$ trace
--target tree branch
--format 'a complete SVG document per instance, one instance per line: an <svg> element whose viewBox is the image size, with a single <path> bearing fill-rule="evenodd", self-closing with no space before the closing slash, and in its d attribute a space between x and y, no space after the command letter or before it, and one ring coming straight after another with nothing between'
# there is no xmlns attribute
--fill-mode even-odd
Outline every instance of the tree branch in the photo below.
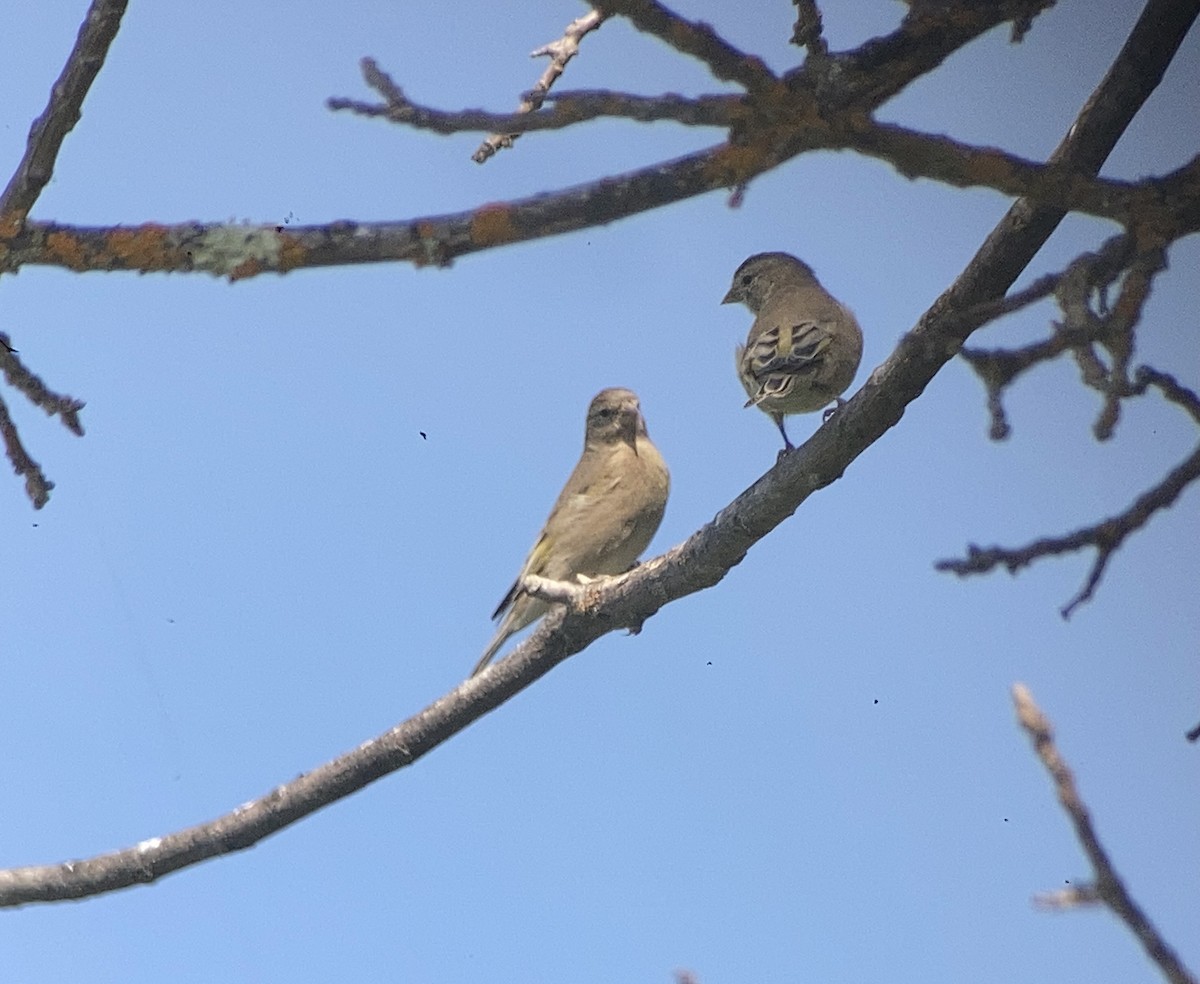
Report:
<svg viewBox="0 0 1200 984"><path fill-rule="evenodd" d="M1200 478L1200 445L1157 484L1141 495L1124 511L1099 522L1058 537L1045 537L1019 548L969 546L966 558L941 560L935 565L938 570L952 572L961 576L989 572L1002 565L1012 574L1042 557L1060 555L1091 547L1096 550L1096 557L1083 587L1061 610L1062 618L1068 618L1079 605L1091 599L1112 556L1130 535L1143 527L1158 512L1169 507L1190 484ZM1143 366L1137 371L1137 378L1128 395L1140 395L1151 385L1158 387L1167 399L1181 406L1200 423L1200 398L1169 375Z"/></svg>
<svg viewBox="0 0 1200 984"><path fill-rule="evenodd" d="M664 605L718 583L758 541L791 515L812 493L836 481L859 455L900 420L908 403L917 398L971 332L957 312L1002 295L1057 222L1025 201L1016 204L1032 224L1003 223L992 235L962 276L901 340L896 350L849 402L799 448L782 457L770 471L684 543L624 575L588 586L586 610L560 607L550 612L527 640L510 655L405 722L347 754L210 823L89 860L0 872L0 906L79 897L150 881L205 859L245 848L310 813L412 762L613 628L640 625ZM1063 164L1098 168L1104 154L1093 164L1085 163L1098 146L1111 146L1129 121L1116 116L1084 114L1060 148ZM642 182L667 182L667 196L684 194L681 173L698 186L711 179L711 168L728 167L735 148L718 148L680 159L673 174L642 172ZM512 206L501 206L480 231L483 239L511 241ZM962 19L970 19L1004 4L972 4ZM408 230L414 250L431 241L426 230ZM199 261L217 267L215 245L207 244ZM424 262L440 261L435 239L424 254ZM1173 52L1154 47L1147 57L1169 61ZM1126 109L1149 94L1149 88L1135 100L1121 100ZM628 187L608 191L618 203ZM225 266L239 250L225 249ZM252 240L259 232L250 228L242 235ZM770 157L759 149L755 162ZM612 202L600 201L601 215Z"/></svg>
<svg viewBox="0 0 1200 984"><path fill-rule="evenodd" d="M64 139L80 118L82 103L105 59L126 8L127 0L93 0L64 68L52 88L47 108L31 126L25 154L0 198L0 231L12 232L20 227L53 173L54 164Z"/></svg>
<svg viewBox="0 0 1200 984"><path fill-rule="evenodd" d="M585 35L600 27L606 16L595 9L577 19L567 26L562 37L533 51L530 57L549 56L551 61L530 92L523 95L518 109L518 113L529 113L539 109L550 89L565 70L568 63L578 52L580 42ZM520 134L515 132L507 133L494 132L488 135L472 155L472 161L482 164L501 149L511 147Z"/></svg>
<svg viewBox="0 0 1200 984"><path fill-rule="evenodd" d="M26 493L36 509L41 509L48 501L50 492L54 487L54 483L48 480L38 464L28 454L22 445L18 431L9 414L7 406L0 397L0 436L3 440L6 454L13 466L14 472L25 479Z"/></svg>
<svg viewBox="0 0 1200 984"><path fill-rule="evenodd" d="M1108 288L1129 265L1133 255L1133 240L1127 233L1111 237L1097 252L1081 254L1061 272L1045 276L1024 291L976 308L981 318L1007 313L1054 293L1064 314L1064 321L1053 324L1054 332L1049 338L1020 348L991 350L964 348L960 354L985 384L991 423L989 435L993 440L1005 440L1011 432L1003 406L1003 393L1021 374L1034 366L1057 357L1066 351L1088 347L1103 338L1107 330L1106 317L1093 312L1090 302L1092 295L1104 296Z"/></svg>
<svg viewBox="0 0 1200 984"><path fill-rule="evenodd" d="M689 21L653 0L597 0L592 5L607 17L615 14L627 17L637 29L655 36L680 52L702 61L717 80L737 83L751 92L769 87L778 81L762 60L742 52L726 41L706 23Z"/></svg>
<svg viewBox="0 0 1200 984"><path fill-rule="evenodd" d="M822 58L828 56L828 46L823 36L823 19L815 0L792 0L797 9L797 14L790 43L806 49L809 58Z"/></svg>
<svg viewBox="0 0 1200 984"><path fill-rule="evenodd" d="M527 132L557 130L601 117L622 118L643 122L673 121L686 125L728 127L739 114L739 96L711 95L692 98L670 93L654 97L602 90L589 90L541 96L539 103L552 102L552 109L499 114L479 109L445 111L415 103L368 57L361 61L364 75L372 86L386 92L384 104L372 104L346 98L330 97L325 104L333 111L346 110L365 117L382 118L418 129L444 134L494 129L508 131L501 138L515 137Z"/></svg>
<svg viewBox="0 0 1200 984"><path fill-rule="evenodd" d="M66 428L78 436L83 436L84 431L77 413L85 406L84 402L64 394L60 394L50 390L41 378L29 371L19 359L16 350L11 347L8 336L0 331L0 369L9 384L21 391L34 404L40 407L50 416L58 416Z"/></svg>
<svg viewBox="0 0 1200 984"><path fill-rule="evenodd" d="M1094 884L1076 889L1076 902L1087 903L1097 899L1109 907L1126 925L1137 938L1148 955L1171 984L1197 984L1196 980L1130 895L1116 871L1093 826L1089 812L1078 791L1072 772L1055 745L1052 726L1023 684L1013 686L1013 698L1019 722L1030 738L1036 753L1053 780L1058 797L1072 824L1076 835L1093 869ZM1060 892L1042 901L1060 907L1068 900Z"/></svg>

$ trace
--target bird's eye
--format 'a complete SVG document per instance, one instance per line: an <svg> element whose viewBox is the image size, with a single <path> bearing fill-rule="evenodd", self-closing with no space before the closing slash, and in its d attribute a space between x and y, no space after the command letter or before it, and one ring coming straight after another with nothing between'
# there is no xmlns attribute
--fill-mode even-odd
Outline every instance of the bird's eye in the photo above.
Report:
<svg viewBox="0 0 1200 984"><path fill-rule="evenodd" d="M748 286L753 280L753 276L748 274L741 276L741 284L744 286Z"/></svg>
<svg viewBox="0 0 1200 984"><path fill-rule="evenodd" d="M602 418L608 418L612 416L613 412L612 408L603 408L598 411L598 415Z"/></svg>

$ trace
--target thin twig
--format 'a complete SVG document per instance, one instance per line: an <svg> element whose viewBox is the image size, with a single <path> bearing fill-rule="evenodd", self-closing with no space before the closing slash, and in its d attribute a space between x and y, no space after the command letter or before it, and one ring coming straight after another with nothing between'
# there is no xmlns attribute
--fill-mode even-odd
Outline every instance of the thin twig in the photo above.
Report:
<svg viewBox="0 0 1200 984"><path fill-rule="evenodd" d="M53 86L46 109L31 126L25 154L0 198L0 224L19 228L52 175L55 162L63 141L80 118L82 103L104 62L126 8L127 0L93 0L63 70Z"/></svg>
<svg viewBox="0 0 1200 984"><path fill-rule="evenodd" d="M1155 514L1171 506L1185 489L1200 478L1200 444L1196 449L1157 484L1139 496L1122 512L1096 523L1059 536L1041 538L1022 547L1012 548L996 546L983 548L971 543L965 557L941 560L936 563L936 569L964 576L989 572L1002 565L1013 574L1042 557L1062 555L1090 547L1096 551L1092 566L1082 588L1060 611L1064 619L1069 618L1077 607L1092 598L1112 557L1129 536L1146 525ZM1200 423L1200 397L1166 373L1144 366L1139 368L1126 395L1142 395L1150 385L1160 390L1166 399L1180 406Z"/></svg>
<svg viewBox="0 0 1200 984"><path fill-rule="evenodd" d="M822 16L815 0L792 0L797 9L797 15L790 43L806 48L809 58L822 58L828 55L828 45L823 36L823 23Z"/></svg>
<svg viewBox="0 0 1200 984"><path fill-rule="evenodd" d="M936 562L936 569L964 576L989 572L1001 565L1013 574L1041 558L1075 552L1090 547L1095 549L1096 555L1084 585L1060 611L1063 618L1069 618L1077 607L1091 599L1101 580L1110 559L1127 537L1140 528L1157 512L1170 506L1185 488L1200 477L1200 446L1189 457L1166 475L1162 481L1141 495L1123 512L1097 523L1060 536L1040 538L1022 547L1010 548L996 546L982 548L974 544L969 545L966 557L946 559Z"/></svg>
<svg viewBox="0 0 1200 984"><path fill-rule="evenodd" d="M382 118L419 129L445 134L493 129L513 137L529 132L561 129L601 117L629 119L640 122L672 121L691 126L728 127L739 112L739 97L718 94L687 97L672 93L652 97L602 90L586 90L544 95L538 103L551 102L551 109L498 114L479 109L445 111L415 103L371 58L362 60L364 78L388 100L379 105L335 96L327 100L326 106L333 111L345 110L367 117Z"/></svg>
<svg viewBox="0 0 1200 984"><path fill-rule="evenodd" d="M1020 374L1069 350L1085 348L1104 337L1107 327L1093 312L1088 298L1115 280L1127 263L1133 249L1132 236L1119 234L1109 239L1098 251L1080 255L1060 272L1046 275L1024 290L968 311L963 315L982 318L981 323L1026 306L1054 292L1065 319L1054 325L1054 333L1048 338L1020 348L989 350L965 347L961 354L985 385L991 423L989 435L993 440L1004 440L1011 432L1003 405L1004 392Z"/></svg>
<svg viewBox="0 0 1200 984"><path fill-rule="evenodd" d="M6 454L13 466L14 472L25 479L26 492L35 509L41 509L48 501L50 492L54 487L54 483L47 479L40 467L28 454L21 443L18 431L9 414L7 406L0 397L0 435L3 439Z"/></svg>
<svg viewBox="0 0 1200 984"><path fill-rule="evenodd" d="M567 25L562 37L531 52L531 57L549 56L551 61L530 92L523 95L518 108L518 113L530 113L539 109L550 89L565 70L568 63L578 52L581 39L603 23L605 15L596 8ZM482 164L501 149L510 148L520 134L515 132L492 132L480 145L471 156L476 163Z"/></svg>
<svg viewBox="0 0 1200 984"><path fill-rule="evenodd" d="M85 405L83 401L67 395L54 392L47 387L42 379L30 371L21 361L16 350L11 347L8 336L0 331L0 369L9 384L21 391L31 402L40 407L50 416L58 416L66 428L78 436L83 436L84 431L78 413Z"/></svg>
<svg viewBox="0 0 1200 984"><path fill-rule="evenodd" d="M1053 780L1059 800L1065 810L1093 870L1094 883L1090 888L1128 927L1171 984L1197 984L1196 980L1132 898L1116 871L1093 826L1089 812L1078 791L1072 772L1055 745L1052 725L1036 704L1029 690L1022 683L1013 686L1013 698L1019 722L1031 739L1035 751Z"/></svg>

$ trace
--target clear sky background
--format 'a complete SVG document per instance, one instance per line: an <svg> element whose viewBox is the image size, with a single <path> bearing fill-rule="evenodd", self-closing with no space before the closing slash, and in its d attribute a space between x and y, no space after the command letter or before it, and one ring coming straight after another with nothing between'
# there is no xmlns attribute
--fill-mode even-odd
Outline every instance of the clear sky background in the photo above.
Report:
<svg viewBox="0 0 1200 984"><path fill-rule="evenodd" d="M1051 718L1119 872L1194 969L1200 964L1200 749L1182 736L1200 717L1197 489L1155 520L1117 555L1096 599L1066 624L1057 613L1085 578L1090 555L1043 562L1021 575L960 581L931 566L972 542L1018 544L1115 513L1195 446L1195 426L1156 398L1126 404L1116 439L1101 446L1090 435L1098 401L1067 362L1037 369L1010 394L1011 440L989 443L983 388L961 361L950 363L894 429L754 550L719 586L663 609L637 638L611 634L420 762L247 851L100 899L0 912L4 978L15 982L664 981L679 967L719 982L1148 982L1160 979L1127 931L1105 912L1039 913L1030 896L1086 878L1089 868L1011 711L1009 686L1025 680ZM490 636L489 614L516 572L579 451L586 403L603 386L633 387L673 477L673 495L651 554L681 542L774 463L779 437L767 417L744 409L731 358L750 314L718 303L738 262L760 249L794 251L858 314L867 338L858 386L966 262L1009 204L997 193L948 189L849 154L810 154L753 183L739 210L717 193L601 228L463 258L447 271L394 265L302 272L232 285L203 276L82 275L29 267L0 284L1 328L47 383L86 400L83 440L4 390L27 446L58 487L36 514L13 476L0 475L3 748L0 765L0 865L86 857L215 817L388 728L459 683ZM502 10L486 2L218 3L134 3L34 216L79 224L235 220L292 224L419 217L572 185L719 142L719 132L611 121L525 139L481 168L469 160L478 135L445 138L325 110L328 95L369 98L357 61L372 54L418 102L509 110L545 65L525 57L586 8L569 1ZM997 29L887 105L883 117L1043 159L1060 139L1136 20L1139 3L1067 0L1040 17L1022 46ZM9 10L0 80L0 172L9 175L75 37L86 3L61 1ZM1128 179L1175 168L1197 152L1200 40L1194 32L1104 171ZM616 20L587 38L561 87L718 92L703 68ZM1200 242L1175 247L1139 334L1139 359L1200 385L1196 308ZM675 5L782 70L798 62L787 1L692 2ZM894 28L903 5L871 1L826 4L827 38L839 50ZM1113 227L1073 218L1052 238L1022 283L1101 243ZM1055 309L1047 303L977 334L974 345L1014 344L1043 336ZM818 426L816 416L792 419L797 442Z"/></svg>

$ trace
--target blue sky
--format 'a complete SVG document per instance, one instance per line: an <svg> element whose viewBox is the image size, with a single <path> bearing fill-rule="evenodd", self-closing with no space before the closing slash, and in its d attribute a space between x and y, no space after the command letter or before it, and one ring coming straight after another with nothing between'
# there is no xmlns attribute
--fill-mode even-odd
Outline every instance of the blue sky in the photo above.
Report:
<svg viewBox="0 0 1200 984"><path fill-rule="evenodd" d="M716 588L663 609L637 638L610 634L419 763L247 851L105 898L0 913L0 942L11 981L553 981L663 980L687 967L705 984L727 981L1155 981L1158 974L1108 913L1038 913L1029 896L1087 876L1087 865L1011 712L1008 687L1024 680L1053 720L1105 842L1134 894L1196 967L1197 754L1181 737L1199 719L1196 489L1155 520L1116 556L1096 599L1064 624L1057 612L1085 578L1090 556L1044 562L1018 576L959 581L932 568L971 542L1017 544L1115 513L1193 448L1197 435L1182 413L1153 399L1127 404L1115 440L1097 445L1089 431L1099 403L1066 362L1039 368L1010 393L1011 439L989 443L983 390L963 362L951 362L885 438L760 545ZM967 261L1009 203L997 194L909 181L878 162L823 152L754 181L738 210L717 193L610 226L464 258L447 271L388 266L302 272L232 285L200 276L78 275L30 267L0 285L3 331L48 384L87 400L82 441L4 391L27 446L58 486L48 507L33 513L14 478L0 478L5 540L0 866L91 856L214 817L392 726L460 682L491 635L489 621L578 454L587 400L603 386L631 386L673 474L673 494L651 554L682 541L774 463L779 435L763 415L744 410L731 356L750 315L718 304L739 261L760 249L796 252L857 314L867 338L859 384ZM442 138L325 110L328 95L367 97L357 60L370 53L418 102L508 110L543 68L525 56L585 9L573 3L508 14L468 3L133 4L34 217L87 225L185 220L296 223L419 217L575 184L718 142L719 133L613 121L525 139L481 168L469 160L478 136ZM1022 46L993 31L886 106L882 117L1043 159L1059 140L1137 18L1138 4L1063 2L1041 17ZM11 171L76 34L84 4L52 3L14 13L0 79L0 170ZM1173 169L1194 155L1200 43L1194 32L1104 172L1129 179ZM702 67L616 21L587 38L562 87L716 92ZM1137 358L1200 385L1195 306L1200 244L1179 243L1146 311ZM794 63L790 4L777 0L738 11L714 2L676 5L780 70ZM846 49L895 26L903 6L852 1L824 11L831 46ZM1099 244L1112 227L1071 218L1039 254L1022 283ZM974 345L1004 345L1042 337L1055 310L1047 303L977 334ZM798 442L819 422L805 416L788 427Z"/></svg>

